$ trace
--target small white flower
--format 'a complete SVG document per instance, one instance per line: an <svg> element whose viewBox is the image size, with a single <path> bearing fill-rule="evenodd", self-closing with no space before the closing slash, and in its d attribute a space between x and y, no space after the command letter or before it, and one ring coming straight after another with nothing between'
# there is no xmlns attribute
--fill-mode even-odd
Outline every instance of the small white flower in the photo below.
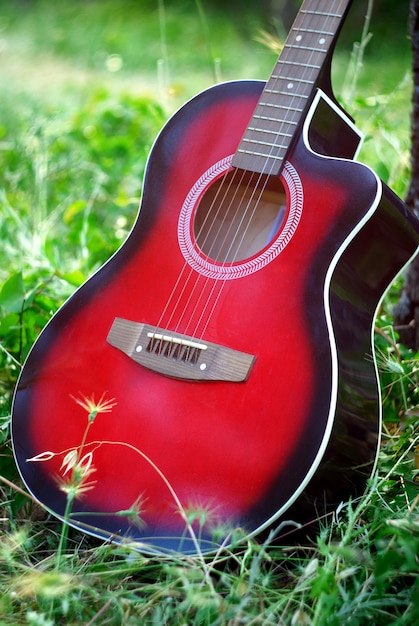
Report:
<svg viewBox="0 0 419 626"><path fill-rule="evenodd" d="M56 457L56 453L49 451L45 451L35 456L25 460L28 462L41 462L51 460L55 455Z"/></svg>
<svg viewBox="0 0 419 626"><path fill-rule="evenodd" d="M64 458L60 468L61 471L65 466L66 468L64 472L63 471L63 475L64 475L69 471L74 468L77 462L78 456L77 450L75 449L74 449L69 452L68 452Z"/></svg>

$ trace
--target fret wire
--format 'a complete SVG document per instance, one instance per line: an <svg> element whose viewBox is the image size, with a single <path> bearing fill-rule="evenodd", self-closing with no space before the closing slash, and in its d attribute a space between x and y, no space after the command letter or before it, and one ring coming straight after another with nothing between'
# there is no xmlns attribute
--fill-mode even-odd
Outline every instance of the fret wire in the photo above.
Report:
<svg viewBox="0 0 419 626"><path fill-rule="evenodd" d="M297 62L282 62L281 65L286 66L292 66L303 67L304 69L308 68L309 69L320 69L321 65L316 64L312 64L306 63L308 64L304 64Z"/></svg>
<svg viewBox="0 0 419 626"><path fill-rule="evenodd" d="M277 105L276 110L280 110L280 109L292 112L293 113L301 113L302 109L300 108L296 109L298 108L289 109L291 108L284 106L286 105ZM253 118L256 119L272 121L277 121L277 118L273 118L269 116L258 114L254 114Z"/></svg>
<svg viewBox="0 0 419 626"><path fill-rule="evenodd" d="M311 67L315 63L309 63L298 61L288 60L288 58L284 58L284 54L288 52L288 56L299 52L307 54L308 53L315 53L314 58L320 62L322 61L327 54L328 50L326 47L321 48L313 46L307 45L302 45L292 42L284 46L281 58L277 62L276 66L287 65L301 65L305 67Z"/></svg>
<svg viewBox="0 0 419 626"><path fill-rule="evenodd" d="M272 79L279 80L283 79L284 77L283 75L273 74L272 74L270 78L270 79L267 84L269 84L270 83Z"/></svg>
<svg viewBox="0 0 419 626"><path fill-rule="evenodd" d="M276 95L282 95L286 97L301 99L307 99L310 94L310 90L307 94L307 85L312 85L311 81L307 81L302 82L297 79L288 78L286 82L290 82L294 81L296 84L296 87L301 86L301 92L295 91L291 91L284 89L278 89L269 93ZM275 104L267 99L263 99L265 100L259 102L261 106L265 105L269 106L273 106ZM301 110L298 103L294 106L296 111ZM278 102L275 106L280 106ZM299 86L297 83L300 83Z"/></svg>
<svg viewBox="0 0 419 626"><path fill-rule="evenodd" d="M299 14L301 14L320 16L318 15L333 18L337 18L341 19L342 15L337 13L331 13L318 11L306 10L301 9Z"/></svg>
<svg viewBox="0 0 419 626"><path fill-rule="evenodd" d="M323 64L317 65L312 64L312 65L296 62L290 63L285 63L283 62L275 67L275 71L267 82L269 84L272 79L279 80L284 79L284 72L289 68L301 68L304 72L306 69L308 75L316 76L318 72L321 68Z"/></svg>
<svg viewBox="0 0 419 626"><path fill-rule="evenodd" d="M277 118L273 118L266 116L255 114L252 119L257 119L269 121L274 122L281 122L284 120L278 120ZM283 109L288 111L291 110L287 107L278 105L278 109L282 108ZM291 121L287 121L288 124L297 125L297 122ZM249 126L248 128L252 130L257 130L253 127ZM300 110L295 109L295 112L300 112ZM264 131L260 129L258 129L262 132Z"/></svg>
<svg viewBox="0 0 419 626"><path fill-rule="evenodd" d="M287 95L293 96L295 95L303 97L303 95L301 94L296 94L288 92L281 92L280 90L276 89L265 89L265 93L269 93L277 95L283 93L284 93ZM297 79L288 78L287 80L293 80L296 82L299 80Z"/></svg>
<svg viewBox="0 0 419 626"><path fill-rule="evenodd" d="M307 99L309 95L306 91L307 83L298 81L297 79L293 79L296 83L300 83L302 90L300 93L296 91L287 91L282 88L278 89L276 93L293 98L298 98ZM264 99L260 101L260 105L268 104L266 105L272 104ZM300 110L299 109L298 105L295 106L296 110ZM292 79L287 79L288 84ZM309 84L312 85L311 81Z"/></svg>
<svg viewBox="0 0 419 626"><path fill-rule="evenodd" d="M240 153L247 154L251 154L255 156L260 156L265 158L269 160L269 159L276 160L282 160L283 156L276 154L268 154L260 152L252 151L245 150L241 148L239 148L237 152Z"/></svg>
<svg viewBox="0 0 419 626"><path fill-rule="evenodd" d="M265 141L261 141L245 137L244 136L243 141L248 143L255 144L272 147L273 146L279 148L284 147L284 148L289 144L278 144ZM280 135L283 137L287 137L289 138L293 136L293 135L288 133L284 133Z"/></svg>
<svg viewBox="0 0 419 626"><path fill-rule="evenodd" d="M295 76L292 76L284 75L280 78L284 81L289 82L293 82L298 83L302 85L307 85L305 84L313 85L313 80L299 78ZM284 92L286 93L290 93L291 95L291 92Z"/></svg>
<svg viewBox="0 0 419 626"><path fill-rule="evenodd" d="M313 29L309 29L301 27L293 27L290 32L294 31L298 33L299 32L304 32L309 33L318 34L326 36L334 36L335 33L330 31L317 30Z"/></svg>
<svg viewBox="0 0 419 626"><path fill-rule="evenodd" d="M290 49L294 50L295 49L307 51L312 52L316 52L322 54L326 54L326 50L322 48L317 48L315 47L298 45L298 46L293 43L291 43L286 46L286 48L284 45L284 50L286 49ZM298 65L300 63L289 61L278 61L278 64L282 63L287 64L296 64Z"/></svg>
<svg viewBox="0 0 419 626"><path fill-rule="evenodd" d="M276 136L278 134L277 131L268 129L264 129L262 130L255 127L248 126L248 130L254 131L256 133L271 134ZM286 121L288 120L275 120L277 119L271 121L286 123L285 124L295 125L295 123L291 122ZM283 133L285 137L286 136L293 136L288 133Z"/></svg>
<svg viewBox="0 0 419 626"><path fill-rule="evenodd" d="M291 93L283 91L276 92L280 95L287 96L294 98L299 98L304 100L308 100L308 95L302 94ZM283 108L284 106L285 105L280 105L276 103L272 103L265 101L261 102L260 101L260 106L265 106L277 108ZM297 107L297 106L292 109L296 112L302 112L303 108Z"/></svg>
<svg viewBox="0 0 419 626"><path fill-rule="evenodd" d="M284 66L290 65L289 66L293 67L294 65L298 67L303 67L304 69L309 68L313 68L317 70L320 69L321 65L316 64L312 63L304 63L304 65L303 65L297 61L279 61L278 64L279 68L281 65Z"/></svg>

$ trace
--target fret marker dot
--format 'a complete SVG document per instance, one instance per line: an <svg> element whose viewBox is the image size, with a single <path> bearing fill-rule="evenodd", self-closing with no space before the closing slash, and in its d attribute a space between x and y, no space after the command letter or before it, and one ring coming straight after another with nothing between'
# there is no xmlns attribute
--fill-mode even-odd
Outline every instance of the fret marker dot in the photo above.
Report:
<svg viewBox="0 0 419 626"><path fill-rule="evenodd" d="M292 82L289 82L287 86L288 89L292 89L294 85Z"/></svg>
<svg viewBox="0 0 419 626"><path fill-rule="evenodd" d="M325 44L326 40L325 38L321 38L319 41L319 42L321 45Z"/></svg>
<svg viewBox="0 0 419 626"><path fill-rule="evenodd" d="M302 40L302 36L301 35L297 35L296 37L296 41L298 41L298 42Z"/></svg>

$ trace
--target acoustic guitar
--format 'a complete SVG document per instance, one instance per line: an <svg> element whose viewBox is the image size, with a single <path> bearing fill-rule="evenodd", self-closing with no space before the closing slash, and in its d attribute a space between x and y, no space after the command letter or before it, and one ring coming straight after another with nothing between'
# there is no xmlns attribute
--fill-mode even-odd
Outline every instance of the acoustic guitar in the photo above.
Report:
<svg viewBox="0 0 419 626"><path fill-rule="evenodd" d="M355 160L363 137L332 94L330 76L331 54L351 0L304 0L269 81L231 81L205 90L182 107L161 130L148 159L139 214L132 231L118 252L62 305L39 336L24 365L14 396L12 434L16 461L27 488L51 513L91 535L117 542L131 542L146 554L205 554L230 546L271 526L278 520L304 520L362 494L376 463L381 427L380 397L372 336L376 311L388 286L418 251L419 221L371 169Z"/></svg>

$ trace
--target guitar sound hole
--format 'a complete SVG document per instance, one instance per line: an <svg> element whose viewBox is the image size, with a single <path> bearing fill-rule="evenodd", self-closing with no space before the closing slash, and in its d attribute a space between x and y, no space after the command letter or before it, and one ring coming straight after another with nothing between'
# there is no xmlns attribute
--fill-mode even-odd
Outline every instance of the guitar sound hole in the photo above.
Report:
<svg viewBox="0 0 419 626"><path fill-rule="evenodd" d="M267 247L276 237L285 223L287 212L287 204L286 193L279 177L270 177L256 173L233 170L215 180L205 191L196 210L194 221L194 235L197 245L204 254L215 262L231 264L245 260L257 254Z"/></svg>

